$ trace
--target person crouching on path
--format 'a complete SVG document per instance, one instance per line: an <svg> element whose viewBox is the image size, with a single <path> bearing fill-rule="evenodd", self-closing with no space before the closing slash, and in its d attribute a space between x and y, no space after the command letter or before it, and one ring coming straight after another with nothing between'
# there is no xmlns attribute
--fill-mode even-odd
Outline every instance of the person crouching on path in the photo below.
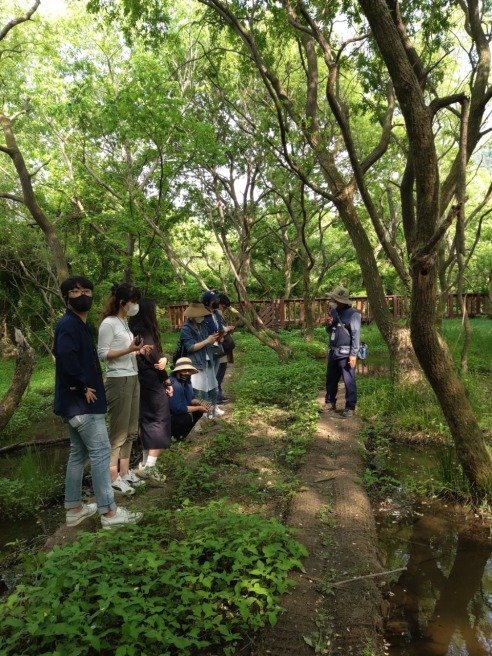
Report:
<svg viewBox="0 0 492 656"><path fill-rule="evenodd" d="M194 398L193 387L191 381L192 375L197 374L198 370L194 367L190 358L183 357L177 360L170 378L173 390L173 394L170 399L171 419L171 429L172 437L179 441L184 439L202 416L208 411L208 407L204 405L199 399Z"/></svg>
<svg viewBox="0 0 492 656"><path fill-rule="evenodd" d="M134 494L134 487L144 484L129 467L132 444L138 435L139 401L140 394L136 354L148 355L152 349L151 345L142 345L141 338L135 338L128 325L127 318L136 315L139 310L138 301L141 295L139 289L127 282L113 286L103 314L103 320L99 328L98 353L100 359L107 361L106 384L106 392L108 404L109 428L109 437L112 448L110 466L112 486L116 492L128 495Z"/></svg>
<svg viewBox="0 0 492 656"><path fill-rule="evenodd" d="M336 303L336 307L331 310L327 320L326 330L329 336L329 346L326 377L325 411L336 413L336 406L338 386L341 377L343 377L345 388L345 408L342 414L343 419L353 417L357 401L357 392L355 375L357 355L360 344L361 314L353 309L348 290L343 287L337 287L328 294L328 298Z"/></svg>
<svg viewBox="0 0 492 656"><path fill-rule="evenodd" d="M162 351L156 313L156 302L150 299L142 298L139 302L139 313L129 319L129 325L133 334L140 336L143 340L143 345L150 345L152 349L150 353L137 355L138 374L140 387L139 433L143 449L143 460L137 471L137 475L150 483L157 484L163 483L166 477L158 472L155 466L160 453L171 446L171 418L169 404L169 397L172 393L171 384L166 371L167 359L162 356Z"/></svg>
<svg viewBox="0 0 492 656"><path fill-rule="evenodd" d="M219 331L210 334L206 326L202 325L204 317L210 315L210 311L198 302L192 302L186 309L184 313L186 320L181 329L180 338L186 355L191 359L193 366L197 369L197 373L193 374L191 378L195 397L209 402L212 406L208 413L208 418L214 418L222 413L217 411L217 401L218 387L215 372L214 349L213 345L219 339Z"/></svg>
<svg viewBox="0 0 492 656"><path fill-rule="evenodd" d="M55 357L55 383L54 412L67 422L70 436L70 452L66 470L65 493L66 522L68 526L76 526L97 512L101 515L102 528L109 529L120 525L135 523L141 519L142 513L129 511L115 504L109 468L111 450L105 421L106 399L101 369L90 329L87 324L88 313L92 306L93 288L91 281L82 276L73 276L63 281L60 290L66 306L65 315L56 323L53 353ZM92 483L96 500L96 504L83 504L81 500L84 465L88 458L91 465Z"/></svg>

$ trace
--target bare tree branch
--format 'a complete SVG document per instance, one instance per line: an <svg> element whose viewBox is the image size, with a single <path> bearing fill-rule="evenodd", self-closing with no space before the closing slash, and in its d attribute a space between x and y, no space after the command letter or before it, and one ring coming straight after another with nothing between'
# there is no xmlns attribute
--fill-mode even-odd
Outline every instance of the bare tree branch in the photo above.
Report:
<svg viewBox="0 0 492 656"><path fill-rule="evenodd" d="M32 16L38 8L40 4L40 0L35 0L35 1L31 8L24 15L11 20L0 30L0 41L2 41L13 28L20 24L30 20Z"/></svg>

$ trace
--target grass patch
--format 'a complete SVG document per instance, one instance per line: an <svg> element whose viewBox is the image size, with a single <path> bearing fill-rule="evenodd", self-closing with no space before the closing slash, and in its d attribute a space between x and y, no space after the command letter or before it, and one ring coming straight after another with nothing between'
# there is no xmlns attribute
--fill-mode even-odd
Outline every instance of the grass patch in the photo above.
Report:
<svg viewBox="0 0 492 656"><path fill-rule="evenodd" d="M450 433L434 394L428 383L394 385L388 376L368 376L358 377L359 402L358 407L361 417L372 422L379 422L381 429L385 426L394 434L419 434L423 436L450 439ZM492 360L492 324L489 319L477 318L472 321L473 336L469 354L469 372L461 376L469 399L474 409L481 428L485 431L492 432L492 408L490 402L492 391L491 366ZM443 321L443 333L449 345L454 361L458 365L462 341L460 321L456 319ZM375 338L375 327L363 328L367 332L366 336L372 353L371 340Z"/></svg>
<svg viewBox="0 0 492 656"><path fill-rule="evenodd" d="M34 449L30 449L23 454L21 458L15 460L9 459L11 472L15 472L15 478L0 476L0 515L10 518L32 516L38 510L60 496L64 487L64 477L62 473L41 467L41 461L38 452Z"/></svg>

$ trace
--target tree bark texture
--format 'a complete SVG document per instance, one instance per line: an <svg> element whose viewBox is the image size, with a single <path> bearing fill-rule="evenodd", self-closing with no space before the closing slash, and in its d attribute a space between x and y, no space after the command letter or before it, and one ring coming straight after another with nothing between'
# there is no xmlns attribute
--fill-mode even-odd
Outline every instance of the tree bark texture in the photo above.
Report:
<svg viewBox="0 0 492 656"><path fill-rule="evenodd" d="M10 387L0 402L0 433L5 428L15 411L20 402L30 380L33 370L35 362L35 355L33 350L27 342L20 331L16 329L15 332L17 348L16 364L13 379Z"/></svg>

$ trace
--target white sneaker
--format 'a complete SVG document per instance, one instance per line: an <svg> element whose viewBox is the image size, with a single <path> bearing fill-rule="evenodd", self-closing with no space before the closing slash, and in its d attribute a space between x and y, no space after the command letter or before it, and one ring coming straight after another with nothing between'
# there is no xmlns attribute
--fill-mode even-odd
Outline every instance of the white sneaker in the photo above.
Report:
<svg viewBox="0 0 492 656"><path fill-rule="evenodd" d="M101 516L101 524L103 529L111 529L115 527L127 524L135 524L143 517L143 513L139 512L132 512L118 505L115 515L111 517L104 515Z"/></svg>
<svg viewBox="0 0 492 656"><path fill-rule="evenodd" d="M129 470L128 473L123 476L122 477L123 480L134 488L145 486L145 481L141 480L142 479L138 477L133 470Z"/></svg>
<svg viewBox="0 0 492 656"><path fill-rule="evenodd" d="M90 504L83 504L82 510L79 512L75 512L72 510L68 510L66 514L66 524L71 527L76 526L89 517L93 515L97 512L97 503L92 503Z"/></svg>
<svg viewBox="0 0 492 656"><path fill-rule="evenodd" d="M214 413L215 411L215 416L222 416L226 413L225 412L219 405L216 405L215 408Z"/></svg>
<svg viewBox="0 0 492 656"><path fill-rule="evenodd" d="M112 488L115 492L129 496L133 495L135 492L134 488L119 475L111 484Z"/></svg>
<svg viewBox="0 0 492 656"><path fill-rule="evenodd" d="M138 476L143 479L151 485L160 486L166 481L166 475L159 472L155 466L149 467L148 466L142 467L140 464L138 471Z"/></svg>

